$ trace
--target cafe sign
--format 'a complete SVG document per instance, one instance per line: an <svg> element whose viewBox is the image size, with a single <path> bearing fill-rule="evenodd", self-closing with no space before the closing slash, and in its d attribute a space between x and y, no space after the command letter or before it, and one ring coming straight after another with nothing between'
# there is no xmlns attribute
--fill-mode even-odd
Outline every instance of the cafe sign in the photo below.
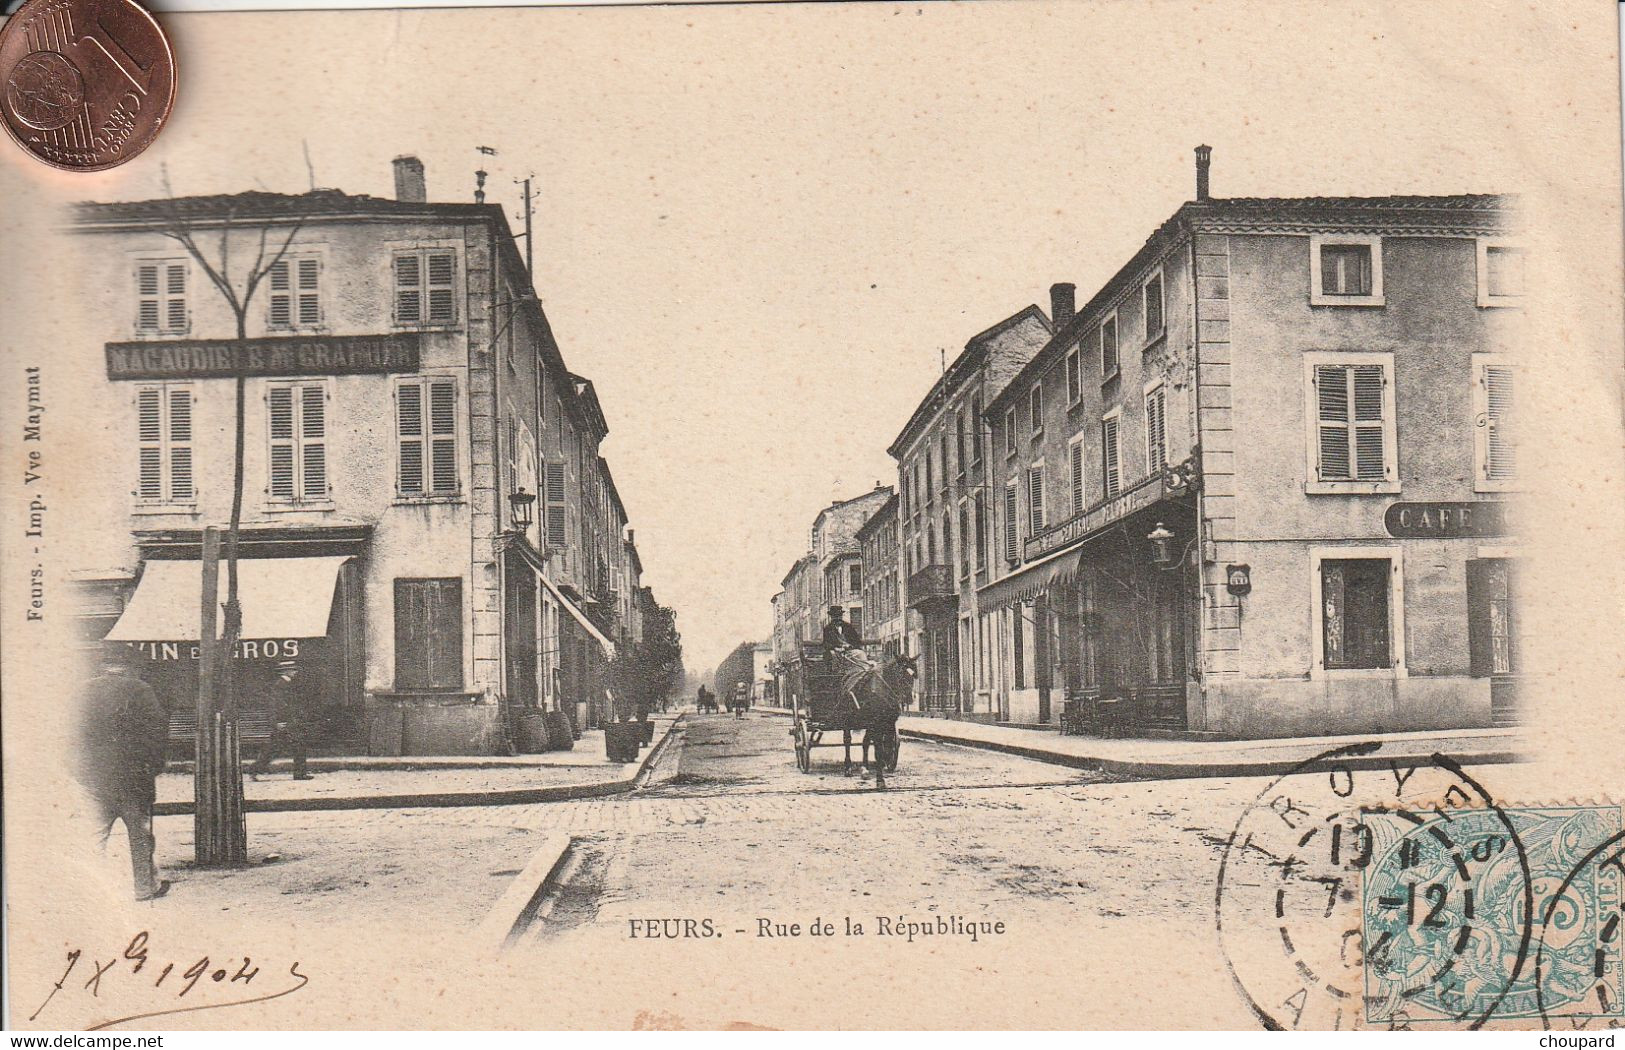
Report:
<svg viewBox="0 0 1625 1050"><path fill-rule="evenodd" d="M1396 538L1438 539L1503 537L1509 533L1507 503L1496 501L1471 502L1395 502L1385 511L1384 524L1389 535Z"/></svg>
<svg viewBox="0 0 1625 1050"><path fill-rule="evenodd" d="M237 376L268 377L412 373L419 371L421 335L412 331L385 335L269 337L245 339L108 342L105 346L107 375L110 380L163 380L229 378Z"/></svg>

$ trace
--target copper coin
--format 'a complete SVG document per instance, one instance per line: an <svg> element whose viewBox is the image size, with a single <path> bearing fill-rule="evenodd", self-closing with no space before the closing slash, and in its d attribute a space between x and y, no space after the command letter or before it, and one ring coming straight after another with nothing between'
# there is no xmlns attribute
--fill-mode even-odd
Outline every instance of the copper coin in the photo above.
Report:
<svg viewBox="0 0 1625 1050"><path fill-rule="evenodd" d="M110 168L129 160L150 145L167 120L173 104L175 85L174 57L167 38L154 18L133 0L29 0L0 28L0 122L23 148L50 165L69 170L92 171Z"/></svg>

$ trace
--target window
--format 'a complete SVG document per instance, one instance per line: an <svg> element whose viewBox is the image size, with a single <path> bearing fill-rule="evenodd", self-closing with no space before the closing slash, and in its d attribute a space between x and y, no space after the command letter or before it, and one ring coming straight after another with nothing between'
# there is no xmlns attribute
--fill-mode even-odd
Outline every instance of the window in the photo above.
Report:
<svg viewBox="0 0 1625 1050"><path fill-rule="evenodd" d="M266 392L269 445L267 495L272 501L285 502L321 501L329 498L325 450L325 417L326 389L321 383L273 385Z"/></svg>
<svg viewBox="0 0 1625 1050"><path fill-rule="evenodd" d="M1515 433L1513 428L1514 390L1513 371L1503 358L1497 355L1475 355L1475 486L1477 491L1502 491L1513 487L1517 479Z"/></svg>
<svg viewBox="0 0 1625 1050"><path fill-rule="evenodd" d="M956 439L956 447L958 470L958 474L961 479L965 477L969 461L967 454L967 421L965 411L962 407L957 414Z"/></svg>
<svg viewBox="0 0 1625 1050"><path fill-rule="evenodd" d="M1006 411L1005 420L1005 453L1007 457L1014 456L1017 447L1016 430L1016 410L1012 408Z"/></svg>
<svg viewBox="0 0 1625 1050"><path fill-rule="evenodd" d="M863 588L863 573L861 563L854 563L849 566L849 587L851 595L856 595L860 594Z"/></svg>
<svg viewBox="0 0 1625 1050"><path fill-rule="evenodd" d="M975 564L978 571L984 570L986 563L986 509L983 494L979 488L972 499L974 527L975 555Z"/></svg>
<svg viewBox="0 0 1625 1050"><path fill-rule="evenodd" d="M971 573L972 561L971 553L972 535L970 528L969 505L962 502L959 511L959 558L960 574L962 578L968 579Z"/></svg>
<svg viewBox="0 0 1625 1050"><path fill-rule="evenodd" d="M1102 469L1103 497L1107 499L1114 498L1120 493L1122 486L1119 437L1120 409L1114 409L1102 419Z"/></svg>
<svg viewBox="0 0 1625 1050"><path fill-rule="evenodd" d="M1030 392L1028 408L1030 419L1030 428L1033 434L1041 433L1043 429L1043 409L1042 386L1040 382L1033 386Z"/></svg>
<svg viewBox="0 0 1625 1050"><path fill-rule="evenodd" d="M1310 238L1311 290L1311 305L1351 305L1362 306L1383 305L1381 242L1380 237L1357 235L1315 235Z"/></svg>
<svg viewBox="0 0 1625 1050"><path fill-rule="evenodd" d="M1108 380L1116 376L1119 370L1117 318L1114 312L1104 320L1099 331L1101 371L1103 380Z"/></svg>
<svg viewBox="0 0 1625 1050"><path fill-rule="evenodd" d="M982 411L979 396L973 398L971 406L969 423L973 461L974 465L980 466L983 457L982 440Z"/></svg>
<svg viewBox="0 0 1625 1050"><path fill-rule="evenodd" d="M395 689L400 690L459 690L462 686L462 580L458 578L439 579L395 579L394 584L395 644Z"/></svg>
<svg viewBox="0 0 1625 1050"><path fill-rule="evenodd" d="M1143 286L1144 328L1145 339L1148 344L1163 334L1165 326L1165 306L1163 277L1161 271L1157 271Z"/></svg>
<svg viewBox="0 0 1625 1050"><path fill-rule="evenodd" d="M567 545L567 493L565 464L561 461L551 461L544 464L543 494L543 530L544 542L549 551L562 551Z"/></svg>
<svg viewBox="0 0 1625 1050"><path fill-rule="evenodd" d="M1147 474L1158 474L1168 465L1166 425L1166 396L1165 387L1160 381L1149 386L1145 393L1146 445Z"/></svg>
<svg viewBox="0 0 1625 1050"><path fill-rule="evenodd" d="M1065 363L1066 384L1068 405L1074 405L1081 399L1081 347L1075 347L1066 354Z"/></svg>
<svg viewBox="0 0 1625 1050"><path fill-rule="evenodd" d="M1045 526L1044 473L1042 460L1029 468L1027 473L1028 489L1029 535L1038 534Z"/></svg>
<svg viewBox="0 0 1625 1050"><path fill-rule="evenodd" d="M1398 492L1391 355L1381 354L1306 354L1310 400L1306 414L1311 424L1308 492Z"/></svg>
<svg viewBox="0 0 1625 1050"><path fill-rule="evenodd" d="M952 472L950 456L950 438L947 429L943 429L939 435L940 445L940 461L942 480L942 486L945 498L948 491Z"/></svg>
<svg viewBox="0 0 1625 1050"><path fill-rule="evenodd" d="M1085 452L1084 435L1080 433L1071 439L1068 449L1070 492L1070 517L1076 517L1082 514L1086 505L1085 470Z"/></svg>
<svg viewBox="0 0 1625 1050"><path fill-rule="evenodd" d="M1004 550L1005 560L1012 566L1018 563L1020 559L1018 514L1019 500L1017 481L1013 480L1007 482L1004 497Z"/></svg>
<svg viewBox="0 0 1625 1050"><path fill-rule="evenodd" d="M272 265L267 276L268 292L267 325L271 329L304 328L319 326L322 320L319 283L321 262L314 256L286 256Z"/></svg>
<svg viewBox="0 0 1625 1050"><path fill-rule="evenodd" d="M861 635L863 623L863 613L861 608L853 607L848 609L847 614L847 618L855 633Z"/></svg>
<svg viewBox="0 0 1625 1050"><path fill-rule="evenodd" d="M398 455L398 492L405 497L451 495L460 491L457 437L457 386L454 378L406 379L397 386Z"/></svg>
<svg viewBox="0 0 1625 1050"><path fill-rule="evenodd" d="M1513 242L1493 239L1480 239L1477 243L1477 265L1478 305L1486 307L1520 305L1525 293L1525 248Z"/></svg>
<svg viewBox="0 0 1625 1050"><path fill-rule="evenodd" d="M1520 667L1516 621L1513 604L1514 564L1510 558L1472 558L1466 562L1470 673L1479 677L1511 675Z"/></svg>
<svg viewBox="0 0 1625 1050"><path fill-rule="evenodd" d="M1319 595L1318 615L1320 634L1319 669L1327 671L1348 670L1386 670L1396 667L1394 640L1400 636L1394 629L1396 601L1391 595L1391 581L1397 578L1396 561L1386 557L1341 557L1342 552L1332 547L1314 558Z"/></svg>
<svg viewBox="0 0 1625 1050"><path fill-rule="evenodd" d="M154 260L139 262L136 268L137 304L136 331L142 334L172 334L187 332L189 325L186 297L188 274L188 264L183 260Z"/></svg>
<svg viewBox="0 0 1625 1050"><path fill-rule="evenodd" d="M136 495L140 503L153 504L171 503L190 504L196 496L192 456L193 430L193 397L190 388L164 385L141 387L136 394L138 441L138 481Z"/></svg>
<svg viewBox="0 0 1625 1050"><path fill-rule="evenodd" d="M456 255L453 250L418 249L395 253L396 323L404 325L449 325L457 322L455 294Z"/></svg>

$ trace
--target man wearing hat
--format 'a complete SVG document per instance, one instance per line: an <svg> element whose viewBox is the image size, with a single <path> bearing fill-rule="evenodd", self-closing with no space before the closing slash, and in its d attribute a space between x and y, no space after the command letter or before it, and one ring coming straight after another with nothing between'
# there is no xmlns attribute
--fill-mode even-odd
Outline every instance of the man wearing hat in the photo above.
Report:
<svg viewBox="0 0 1625 1050"><path fill-rule="evenodd" d="M829 655L832 666L842 674L843 689L850 693L873 667L864 650L861 635L851 623L845 620L843 607L833 604L828 610L829 619L823 630L822 643ZM857 703L855 693L852 700Z"/></svg>
<svg viewBox="0 0 1625 1050"><path fill-rule="evenodd" d="M295 661L286 659L276 663L276 674L267 693L272 721L272 732L266 741L252 770L252 775L257 779L260 774L269 772L271 763L279 753L287 752L293 759L293 780L314 779L307 771L307 747L305 724L310 712L311 699L304 687L301 669Z"/></svg>
<svg viewBox="0 0 1625 1050"><path fill-rule="evenodd" d="M129 665L131 650L119 644L104 650L102 672L86 685L79 720L75 776L92 799L95 829L104 848L116 820L126 826L136 899L145 901L166 895L171 882L159 880L154 858L155 844L152 823L156 776L163 770L168 731L168 715L152 689L136 675Z"/></svg>

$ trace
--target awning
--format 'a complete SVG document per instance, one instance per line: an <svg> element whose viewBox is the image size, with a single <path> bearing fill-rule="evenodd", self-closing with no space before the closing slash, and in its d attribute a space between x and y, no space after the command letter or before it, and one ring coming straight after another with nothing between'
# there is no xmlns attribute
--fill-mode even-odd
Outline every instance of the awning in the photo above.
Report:
<svg viewBox="0 0 1625 1050"><path fill-rule="evenodd" d="M586 631L592 637L600 643L609 659L613 659L616 651L614 642L607 638L575 603L568 598L545 574L538 572L537 576L556 599Z"/></svg>
<svg viewBox="0 0 1625 1050"><path fill-rule="evenodd" d="M340 568L349 558L340 556L238 560L239 600L242 612L242 639L318 638L326 636ZM147 560L133 597L106 638L113 641L195 641L200 639L201 562L193 560ZM227 565L223 558L219 567L218 594L222 609L227 595ZM217 636L223 632L223 613L217 613Z"/></svg>
<svg viewBox="0 0 1625 1050"><path fill-rule="evenodd" d="M1076 546L1032 562L1017 572L988 584L977 592L978 608L988 611L1033 598L1054 585L1068 581L1077 575L1082 554Z"/></svg>

